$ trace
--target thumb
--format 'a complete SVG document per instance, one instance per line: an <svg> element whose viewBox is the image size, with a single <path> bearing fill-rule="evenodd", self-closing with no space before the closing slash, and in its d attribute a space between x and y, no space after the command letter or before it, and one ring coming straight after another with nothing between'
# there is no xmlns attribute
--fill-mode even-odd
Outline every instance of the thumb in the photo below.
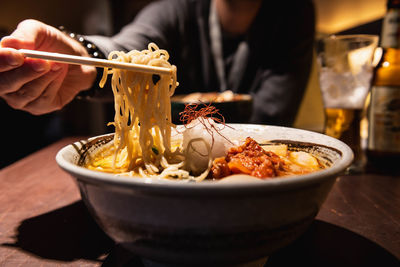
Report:
<svg viewBox="0 0 400 267"><path fill-rule="evenodd" d="M44 41L52 33L48 30L49 26L39 21L31 19L23 21L19 23L17 27L11 35L3 38L1 42L1 47L9 47L17 49L23 48L28 49L38 49Z"/></svg>
<svg viewBox="0 0 400 267"><path fill-rule="evenodd" d="M2 38L0 43L0 47L5 48L9 48L20 49L24 48L25 49L34 49L35 47L34 43L33 43L30 41L24 40L11 36L7 36Z"/></svg>

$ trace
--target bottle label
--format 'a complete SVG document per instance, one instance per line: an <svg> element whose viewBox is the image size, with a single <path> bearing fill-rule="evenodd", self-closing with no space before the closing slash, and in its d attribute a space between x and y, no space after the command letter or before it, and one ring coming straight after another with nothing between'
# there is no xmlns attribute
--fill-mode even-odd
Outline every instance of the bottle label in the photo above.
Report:
<svg viewBox="0 0 400 267"><path fill-rule="evenodd" d="M371 98L369 114L368 149L389 152L400 152L400 87L390 86L373 86L371 93Z"/></svg>
<svg viewBox="0 0 400 267"><path fill-rule="evenodd" d="M383 21L383 25L381 37L381 46L385 48L400 48L400 44L399 40L400 34L400 10L396 9L390 9L385 16L384 20Z"/></svg>

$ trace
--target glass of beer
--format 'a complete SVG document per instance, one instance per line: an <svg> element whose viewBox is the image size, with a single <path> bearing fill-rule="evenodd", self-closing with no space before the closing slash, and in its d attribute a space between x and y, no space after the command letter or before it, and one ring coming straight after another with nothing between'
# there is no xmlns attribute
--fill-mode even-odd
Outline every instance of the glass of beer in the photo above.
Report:
<svg viewBox="0 0 400 267"><path fill-rule="evenodd" d="M361 172L364 166L364 157L361 145L361 140L360 123L365 111L364 109L367 96L371 86L371 81L373 74L373 60L379 37L374 35L334 35L321 39L317 44L317 60L319 71L319 78L325 113L325 120L324 133L335 138L342 140L352 148L355 155L353 165L349 168L349 172Z"/></svg>

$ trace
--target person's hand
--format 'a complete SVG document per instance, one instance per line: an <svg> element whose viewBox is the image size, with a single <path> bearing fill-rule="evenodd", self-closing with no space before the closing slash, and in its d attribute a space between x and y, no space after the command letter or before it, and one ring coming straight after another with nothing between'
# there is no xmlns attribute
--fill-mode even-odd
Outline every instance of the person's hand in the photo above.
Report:
<svg viewBox="0 0 400 267"><path fill-rule="evenodd" d="M47 113L60 109L72 100L80 91L85 90L91 87L96 77L96 67L72 65L50 62L45 60L26 58L15 49L28 49L69 54L84 56L88 56L84 47L78 42L74 40L55 28L35 20L25 20L19 24L16 30L9 36L2 38L0 45L0 97L4 99L10 106L16 109L21 109L36 115Z"/></svg>

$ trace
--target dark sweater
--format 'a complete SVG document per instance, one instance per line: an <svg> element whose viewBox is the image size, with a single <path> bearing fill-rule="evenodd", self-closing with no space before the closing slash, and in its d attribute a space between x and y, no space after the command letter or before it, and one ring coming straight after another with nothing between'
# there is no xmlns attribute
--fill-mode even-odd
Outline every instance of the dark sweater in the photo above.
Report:
<svg viewBox="0 0 400 267"><path fill-rule="evenodd" d="M249 48L245 58L243 72L229 83L227 88L238 93L251 93L254 100L253 114L251 119L251 123L263 123L279 125L292 125L307 84L312 62L314 34L314 10L312 1L303 0L287 2L283 1L264 1L258 14L249 31L244 36L232 37L223 34L223 57L226 72L230 70L232 56L238 43L244 40ZM221 90L210 45L209 22L210 1L204 0L167 0L152 3L142 10L131 23L124 27L121 32L111 38L96 36L86 37L93 42L107 55L110 51L117 50L129 51L134 49L141 50L147 47L148 42L155 42L160 48L168 50L170 57L170 62L177 66L179 86L175 94L183 94L198 91L203 92Z"/></svg>

